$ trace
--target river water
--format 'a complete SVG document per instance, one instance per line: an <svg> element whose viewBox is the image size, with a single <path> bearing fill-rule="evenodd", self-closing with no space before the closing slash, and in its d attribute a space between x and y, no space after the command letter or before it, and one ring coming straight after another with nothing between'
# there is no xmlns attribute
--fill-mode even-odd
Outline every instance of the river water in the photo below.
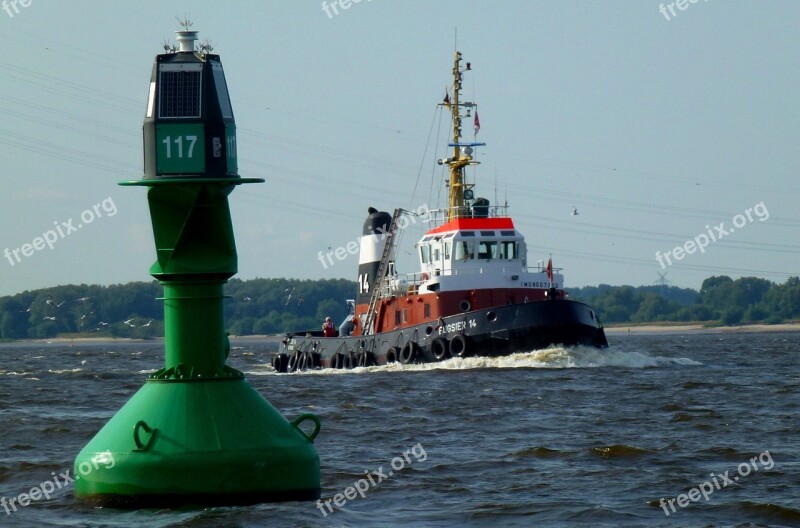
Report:
<svg viewBox="0 0 800 528"><path fill-rule="evenodd" d="M323 501L234 507L124 511L88 507L74 501L71 484L28 506L0 510L0 526L231 527L282 526L589 526L593 527L664 526L800 526L800 360L800 333L771 333L611 336L609 350L555 348L497 359L467 358L433 365L373 367L365 369L277 375L270 368L266 342L236 341L228 364L246 372L248 381L289 419L308 411L319 416L323 427L315 443L321 459ZM0 346L0 498L13 499L72 467L75 455L163 362L163 343L159 342L9 343ZM375 475L365 492L332 511L325 507L366 475Z"/></svg>

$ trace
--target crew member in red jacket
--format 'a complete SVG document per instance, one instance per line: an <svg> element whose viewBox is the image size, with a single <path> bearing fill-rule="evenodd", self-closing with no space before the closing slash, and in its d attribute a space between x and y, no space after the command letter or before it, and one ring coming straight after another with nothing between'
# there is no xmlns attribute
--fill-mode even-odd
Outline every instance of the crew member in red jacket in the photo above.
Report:
<svg viewBox="0 0 800 528"><path fill-rule="evenodd" d="M336 337L336 332L335 327L332 321L331 317L327 317L325 321L322 326L323 334L324 337Z"/></svg>

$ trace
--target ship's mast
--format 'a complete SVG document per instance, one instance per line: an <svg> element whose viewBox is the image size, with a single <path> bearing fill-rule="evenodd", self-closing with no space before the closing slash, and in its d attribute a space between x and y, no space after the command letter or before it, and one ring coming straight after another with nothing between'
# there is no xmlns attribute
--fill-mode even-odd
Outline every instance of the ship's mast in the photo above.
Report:
<svg viewBox="0 0 800 528"><path fill-rule="evenodd" d="M461 67L462 54L456 50L452 69L453 77L453 97L451 101L443 103L451 110L453 130L452 141L449 146L453 147L453 156L444 160L450 169L448 200L448 221L459 218L470 216L467 202L471 200L471 193L467 194L475 185L465 183L465 168L469 165L476 165L480 163L472 159L472 147L482 145L484 143L461 143L462 131L462 124L461 107L467 108L467 118L474 107L478 108L474 102L461 102L461 93L463 73L472 69L468 61L465 68Z"/></svg>

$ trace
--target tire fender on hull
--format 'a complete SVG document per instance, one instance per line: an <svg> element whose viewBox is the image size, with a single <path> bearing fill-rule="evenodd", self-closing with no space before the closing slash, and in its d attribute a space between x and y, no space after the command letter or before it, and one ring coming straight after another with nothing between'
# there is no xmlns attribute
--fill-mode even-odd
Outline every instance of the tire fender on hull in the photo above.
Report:
<svg viewBox="0 0 800 528"><path fill-rule="evenodd" d="M304 353L299 351L295 351L289 359L287 366L287 372L294 372L301 369L301 363L304 358Z"/></svg>
<svg viewBox="0 0 800 528"><path fill-rule="evenodd" d="M386 355L386 363L388 364L397 362L399 357L400 351L399 347L392 346L387 350Z"/></svg>
<svg viewBox="0 0 800 528"><path fill-rule="evenodd" d="M346 357L342 354L337 352L332 356L331 361L331 368L338 369L342 369L346 367Z"/></svg>
<svg viewBox="0 0 800 528"><path fill-rule="evenodd" d="M358 367L367 367L376 365L374 354L371 352L365 350L358 355Z"/></svg>
<svg viewBox="0 0 800 528"><path fill-rule="evenodd" d="M279 373L286 373L288 365L288 356L282 353L273 357L272 365L275 371Z"/></svg>
<svg viewBox="0 0 800 528"><path fill-rule="evenodd" d="M417 359L419 347L416 342L412 341L408 341L403 347L400 352L399 359L400 363L405 365L414 363Z"/></svg>
<svg viewBox="0 0 800 528"><path fill-rule="evenodd" d="M346 357L346 368L351 369L356 368L358 365L358 356L356 353L352 352L348 352L347 356Z"/></svg>
<svg viewBox="0 0 800 528"><path fill-rule="evenodd" d="M446 359L450 356L448 344L446 340L442 338L438 337L433 339L430 345L430 349L431 353L437 361L442 361Z"/></svg>
<svg viewBox="0 0 800 528"><path fill-rule="evenodd" d="M466 357L470 354L469 340L467 337L461 334L457 334L450 339L449 346L449 350L450 354L454 357L459 357L461 358Z"/></svg>

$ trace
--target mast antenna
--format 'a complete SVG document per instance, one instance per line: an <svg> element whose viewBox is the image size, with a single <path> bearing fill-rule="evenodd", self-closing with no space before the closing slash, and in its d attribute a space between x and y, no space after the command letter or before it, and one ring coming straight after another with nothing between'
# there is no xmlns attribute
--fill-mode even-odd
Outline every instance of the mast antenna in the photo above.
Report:
<svg viewBox="0 0 800 528"><path fill-rule="evenodd" d="M474 140L470 142L462 142L462 108L465 109L467 117L471 115L471 110L477 112L477 106L474 102L461 100L461 95L464 72L471 71L471 63L467 62L462 68L462 54L456 49L454 56L452 71L453 78L452 97L447 97L442 105L447 107L451 114L452 126L451 142L447 145L452 148L452 156L438 161L440 165L447 164L449 168L449 180L447 217L448 221L469 216L470 212L469 202L474 199L473 190L474 184L467 184L465 170L467 166L480 164L473 159L474 147L486 145Z"/></svg>
<svg viewBox="0 0 800 528"><path fill-rule="evenodd" d="M494 201L495 205L498 204L498 188L497 171L496 166L494 167L495 171L495 179L494 192L495 196L494 197Z"/></svg>

